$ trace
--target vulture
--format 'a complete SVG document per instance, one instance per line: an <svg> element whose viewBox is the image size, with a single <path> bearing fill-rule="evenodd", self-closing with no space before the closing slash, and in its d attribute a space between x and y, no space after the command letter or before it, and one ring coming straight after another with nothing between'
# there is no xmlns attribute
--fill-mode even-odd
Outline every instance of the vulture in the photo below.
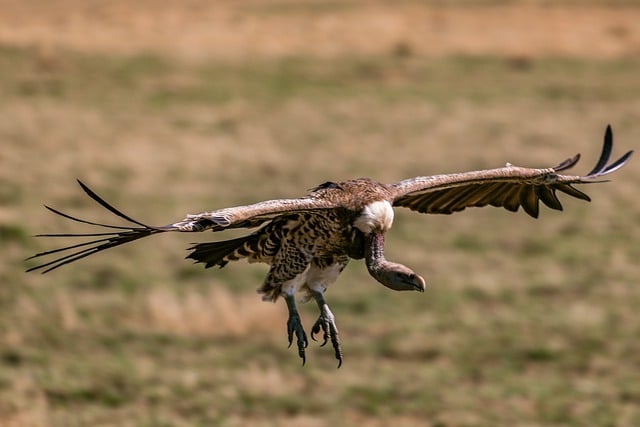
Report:
<svg viewBox="0 0 640 427"><path fill-rule="evenodd" d="M318 304L319 316L310 330L311 339L322 332L322 345L331 342L339 368L343 362L343 353L335 318L324 297L325 291L335 281L351 259L364 259L369 275L390 290L425 292L425 280L410 268L386 259L384 251L385 238L393 223L395 206L427 214L451 214L471 207L496 206L515 212L521 207L530 216L538 218L540 201L550 209L563 210L557 192L587 201L591 198L573 185L602 182L600 178L617 170L628 163L632 150L610 163L613 141L612 129L607 126L602 152L594 168L584 176L563 174L579 161L579 154L554 167L541 169L518 167L508 163L500 168L459 173L413 177L389 185L367 178L323 183L314 188L305 197L263 201L258 203L187 215L184 219L164 226L151 226L134 219L114 207L78 179L79 186L93 200L129 225L106 224L78 218L48 206L49 211L70 220L103 228L103 232L42 234L36 236L62 238L83 238L87 241L37 253L26 260L54 257L26 270L46 273L95 253L149 236L167 232L217 232L241 228L256 228L251 234L229 240L192 244L186 257L207 267L223 267L231 261L245 259L249 262L261 262L270 265L266 278L258 290L265 301L275 301L282 297L287 305L288 318L286 327L289 347L295 338L298 355L305 364L308 340L296 306L296 294L303 303L312 299Z"/></svg>

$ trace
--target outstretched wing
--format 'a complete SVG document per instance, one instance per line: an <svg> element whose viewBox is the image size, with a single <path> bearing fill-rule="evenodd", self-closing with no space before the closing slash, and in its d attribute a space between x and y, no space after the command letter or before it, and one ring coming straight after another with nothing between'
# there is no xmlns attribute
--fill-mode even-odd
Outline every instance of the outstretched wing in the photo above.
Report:
<svg viewBox="0 0 640 427"><path fill-rule="evenodd" d="M209 229L213 231L221 231L231 228L244 228L255 227L282 215L313 210L332 208L336 206L328 201L311 196L295 199L270 200L251 205L229 208L193 215L189 215L184 219L175 223L157 227L144 224L126 215L104 200L78 179L79 185L89 197L114 214L132 225L128 226L112 225L85 220L69 215L51 207L45 206L48 210L70 220L107 229L112 231L92 233L66 233L40 234L35 237L66 237L91 238L88 241L38 253L26 259L25 261L43 257L54 254L54 259L29 268L26 272L40 270L45 273L98 252L156 234L173 231L182 232L197 232Z"/></svg>
<svg viewBox="0 0 640 427"><path fill-rule="evenodd" d="M536 169L518 167L508 164L502 168L453 174L418 177L401 181L391 186L394 196L394 206L406 207L422 213L445 214L461 211L468 207L482 207L488 205L505 208L515 213L521 205L527 214L537 218L539 211L539 200L552 209L562 210L562 206L556 194L559 191L583 200L590 201L589 197L571 184L602 182L597 179L613 172L625 165L634 151L629 151L617 160L609 164L613 143L613 134L609 125L605 133L602 153L595 167L585 176L562 175L558 173L574 166L580 158L579 154L562 162L556 168Z"/></svg>

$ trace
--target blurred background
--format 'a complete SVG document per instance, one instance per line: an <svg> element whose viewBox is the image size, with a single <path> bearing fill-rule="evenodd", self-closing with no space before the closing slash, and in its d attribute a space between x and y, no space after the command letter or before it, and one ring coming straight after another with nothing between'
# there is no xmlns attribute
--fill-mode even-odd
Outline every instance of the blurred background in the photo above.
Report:
<svg viewBox="0 0 640 427"><path fill-rule="evenodd" d="M640 2L632 0L468 0L452 1L304 0L174 1L0 0L0 329L0 425L9 426L429 426L640 426L640 266L639 159L635 158L608 183L587 187L592 204L562 196L565 213L543 208L539 220L493 208L473 209L451 216L426 216L398 209L386 256L415 268L428 281L426 294L391 293L368 276L362 262L352 262L327 295L340 328L346 360L338 371L331 349L310 343L306 367L286 345L285 305L264 303L255 292L268 267L237 262L221 270L205 270L183 259L190 244L234 235L165 235L102 253L44 276L24 273L26 257L62 242L30 237L37 233L84 231L83 227L46 212L43 203L86 219L118 221L86 197L74 181L78 177L132 217L159 226L193 213L280 197L297 197L321 182L367 176L387 183L413 176L498 167L506 162L529 167L550 167L580 151L584 155L575 173L589 172L598 157L606 124L613 124L617 154L637 147L640 133ZM307 329L317 317L315 304L300 307Z"/></svg>

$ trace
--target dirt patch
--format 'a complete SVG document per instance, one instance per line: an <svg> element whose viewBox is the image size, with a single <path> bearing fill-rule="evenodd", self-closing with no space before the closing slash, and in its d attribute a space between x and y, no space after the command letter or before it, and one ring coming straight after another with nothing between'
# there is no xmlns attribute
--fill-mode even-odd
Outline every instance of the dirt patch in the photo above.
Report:
<svg viewBox="0 0 640 427"><path fill-rule="evenodd" d="M397 54L442 55L450 54L530 56L568 56L593 58L637 55L640 51L640 7L610 7L593 4L587 6L565 5L552 7L532 2L504 5L449 7L413 2L383 3L368 1L320 2L249 1L227 2L210 2L199 0L164 2L149 0L134 2L121 0L93 2L69 0L55 2L0 0L0 43L7 45L38 46L44 49L69 48L76 50L124 53L154 52L192 59L244 59L259 56L275 57L295 55L321 56Z"/></svg>

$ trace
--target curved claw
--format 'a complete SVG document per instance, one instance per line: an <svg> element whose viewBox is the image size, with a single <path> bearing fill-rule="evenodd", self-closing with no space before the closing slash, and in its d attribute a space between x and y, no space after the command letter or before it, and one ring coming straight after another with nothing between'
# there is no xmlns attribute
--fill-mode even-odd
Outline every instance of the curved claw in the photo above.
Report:
<svg viewBox="0 0 640 427"><path fill-rule="evenodd" d="M288 348L290 348L293 342L294 334L296 338L296 342L298 350L298 354L302 361L303 367L306 362L306 358L305 349L308 345L308 341L299 316L297 313L291 313L287 322Z"/></svg>
<svg viewBox="0 0 640 427"><path fill-rule="evenodd" d="M329 336L327 325L322 321L322 316L320 316L313 326L311 332L310 337L311 335L312 340L316 341L315 334L319 333L322 329L323 335L323 341L320 345L321 347L325 345L328 342Z"/></svg>
<svg viewBox="0 0 640 427"><path fill-rule="evenodd" d="M285 295L284 297L287 304L289 315L287 322L288 348L292 346L293 338L295 334L299 357L302 359L302 365L304 366L306 359L305 349L308 345L308 341L298 312L296 308L295 301L293 295Z"/></svg>
<svg viewBox="0 0 640 427"><path fill-rule="evenodd" d="M335 357L338 361L338 369L342 365L343 355L339 338L339 333L336 325L334 316L326 303L322 305L320 315L314 324L311 333L311 337L315 340L314 335L318 333L322 330L323 334L323 341L320 346L324 346L330 339L334 350Z"/></svg>

